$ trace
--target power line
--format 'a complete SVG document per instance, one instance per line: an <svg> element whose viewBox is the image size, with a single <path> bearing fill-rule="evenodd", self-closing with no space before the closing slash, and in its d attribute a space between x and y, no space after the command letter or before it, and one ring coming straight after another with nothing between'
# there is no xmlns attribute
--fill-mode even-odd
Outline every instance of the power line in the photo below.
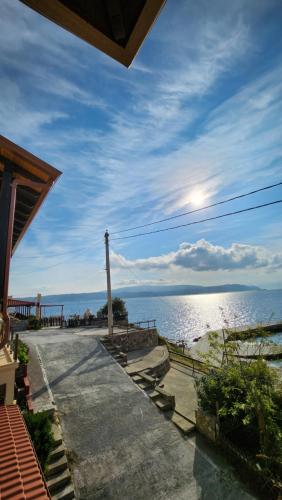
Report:
<svg viewBox="0 0 282 500"><path fill-rule="evenodd" d="M240 210L235 211L204 219L197 221L193 221L188 223L156 230L142 233L138 233L133 235L125 236L111 239L112 241L132 238L163 232L179 228L198 224L210 221L215 220L229 216L246 212L276 204L282 203L282 199L275 201L255 206Z"/></svg>
<svg viewBox="0 0 282 500"><path fill-rule="evenodd" d="M200 208L189 211L173 216L159 220L149 223L133 227L124 229L110 233L113 235L134 230L139 229L157 224L178 218L204 210L210 208L223 204L245 197L255 194L259 192L263 191L282 185L282 182L281 182L267 186L239 195L220 201L214 203Z"/></svg>

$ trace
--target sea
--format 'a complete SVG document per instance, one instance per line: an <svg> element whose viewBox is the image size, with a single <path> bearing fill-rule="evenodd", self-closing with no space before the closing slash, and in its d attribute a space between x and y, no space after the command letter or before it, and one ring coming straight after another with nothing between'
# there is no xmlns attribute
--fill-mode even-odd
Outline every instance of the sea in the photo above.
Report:
<svg viewBox="0 0 282 500"><path fill-rule="evenodd" d="M201 336L209 330L217 330L223 327L240 327L248 325L255 325L259 323L282 322L282 290L261 290L254 291L190 295L132 298L125 299L129 317L129 322L145 321L154 319L160 335L175 340L183 340L188 344L192 342L195 337ZM104 300L77 301L67 300L64 296L64 316L68 317L73 314L82 315L88 307L94 315L103 304ZM52 316L57 313L52 307Z"/></svg>

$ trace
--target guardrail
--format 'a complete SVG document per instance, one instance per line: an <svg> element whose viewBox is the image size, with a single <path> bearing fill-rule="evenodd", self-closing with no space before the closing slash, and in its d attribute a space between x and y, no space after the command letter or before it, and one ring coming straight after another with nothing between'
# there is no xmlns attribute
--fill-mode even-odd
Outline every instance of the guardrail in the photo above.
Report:
<svg viewBox="0 0 282 500"><path fill-rule="evenodd" d="M60 316L51 316L49 317L42 317L40 321L42 327L47 327L62 326L64 322L64 317Z"/></svg>
<svg viewBox="0 0 282 500"><path fill-rule="evenodd" d="M190 356L180 353L168 347L168 350L170 358L171 359L176 362L192 369L192 374L199 373L208 373L211 367L212 368L216 369L216 367L214 366L207 366L207 364L202 361L199 360Z"/></svg>
<svg viewBox="0 0 282 500"><path fill-rule="evenodd" d="M147 320L145 321L141 321L134 323L130 323L126 325L124 325L114 324L114 325L113 329L118 328L118 332L115 332L120 334L123 333L127 333L133 332L139 329L144 330L148 330L155 329L156 327L156 320ZM113 333L115 333L114 330Z"/></svg>

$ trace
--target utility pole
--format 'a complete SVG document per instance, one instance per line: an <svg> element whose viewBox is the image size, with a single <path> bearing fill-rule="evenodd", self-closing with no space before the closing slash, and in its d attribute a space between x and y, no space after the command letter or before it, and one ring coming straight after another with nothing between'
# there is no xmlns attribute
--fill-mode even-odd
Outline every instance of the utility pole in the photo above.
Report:
<svg viewBox="0 0 282 500"><path fill-rule="evenodd" d="M106 230L105 235L105 244L106 264L107 284L107 288L108 310L108 333L109 335L113 335L113 318L112 303L111 282L110 268L109 247L109 235L108 230Z"/></svg>

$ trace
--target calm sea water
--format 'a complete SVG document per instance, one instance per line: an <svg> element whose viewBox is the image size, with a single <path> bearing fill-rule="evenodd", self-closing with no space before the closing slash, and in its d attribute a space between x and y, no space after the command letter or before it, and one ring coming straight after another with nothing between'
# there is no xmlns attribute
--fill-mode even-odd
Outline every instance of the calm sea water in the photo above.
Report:
<svg viewBox="0 0 282 500"><path fill-rule="evenodd" d="M179 296L140 298L125 299L130 322L155 319L160 334L173 339L184 339L189 342L196 336L202 335L209 329L219 329L227 322L230 327L239 327L245 325L253 325L261 322L276 321L282 320L282 290L260 291ZM88 307L94 314L104 303L103 299L84 302L65 302L65 316L76 313L82 315Z"/></svg>

